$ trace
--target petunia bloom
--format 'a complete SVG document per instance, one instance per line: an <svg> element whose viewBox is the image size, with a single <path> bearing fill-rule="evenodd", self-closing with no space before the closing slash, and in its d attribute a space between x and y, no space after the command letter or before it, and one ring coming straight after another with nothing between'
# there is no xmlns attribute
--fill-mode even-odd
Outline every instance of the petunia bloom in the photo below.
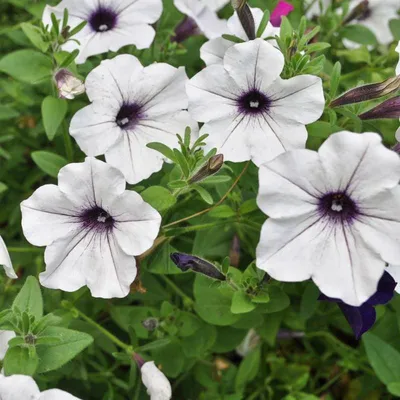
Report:
<svg viewBox="0 0 400 400"><path fill-rule="evenodd" d="M51 26L51 13L54 13L58 20L63 20L64 9L68 9L69 15L68 23L71 29L83 22L87 22L86 26L69 41L63 45L63 50L68 51L79 49L79 54L76 59L76 63L84 63L88 57L110 51L117 51L122 47L128 45L134 45L139 49L149 48L154 39L155 31L152 25L160 18L162 11L162 0L99 0L95 1L87 0L63 0L55 7L46 6L43 15L43 23Z"/></svg>
<svg viewBox="0 0 400 400"><path fill-rule="evenodd" d="M12 279L17 279L18 277L15 272L13 268L12 262L6 246L1 236L0 237L0 264L3 268L7 277L11 278Z"/></svg>
<svg viewBox="0 0 400 400"><path fill-rule="evenodd" d="M60 98L67 99L73 99L77 96L85 92L85 86L83 82L66 69L61 69L56 72L54 76L54 80L56 84Z"/></svg>
<svg viewBox="0 0 400 400"><path fill-rule="evenodd" d="M271 14L270 20L272 25L275 27L280 27L281 23L283 17L288 15L294 10L294 6L291 4L281 0L279 2Z"/></svg>
<svg viewBox="0 0 400 400"><path fill-rule="evenodd" d="M269 218L263 225L260 241L257 248L257 266L277 280L290 282L303 281L311 278L326 296L339 299L352 306L360 306L374 294L385 269L386 262L395 264L400 258L400 216L398 211L400 203L400 159L398 155L384 146L379 135L375 133L356 134L344 131L330 136L317 152L309 150L294 150L281 155L272 161L260 167L258 205Z"/></svg>
<svg viewBox="0 0 400 400"><path fill-rule="evenodd" d="M260 38L248 42L237 44L227 50L222 65L212 65L207 67L192 78L187 85L187 91L189 98L189 111L196 120L204 123L200 133L208 133L207 144L208 149L216 147L227 161L242 162L250 159L257 165L270 160L287 150L306 147L307 131L305 125L314 122L322 115L325 104L321 79L315 76L303 75L286 80L279 78L285 62L281 52Z"/></svg>
<svg viewBox="0 0 400 400"><path fill-rule="evenodd" d="M133 357L139 367L141 371L142 382L147 389L147 392L150 396L150 400L170 400L172 396L172 389L169 381L165 375L158 369L153 361L145 362L141 356L136 353L133 356Z"/></svg>
<svg viewBox="0 0 400 400"><path fill-rule="evenodd" d="M397 12L400 8L400 4L398 0L385 0L383 3L382 0L369 0L364 2L365 6L361 10L361 12L350 22L353 24L363 25L372 31L376 36L378 43L386 45L392 42L393 38L389 24L390 20L397 18ZM361 0L351 0L349 6L349 14L351 15L354 10L363 3ZM347 48L355 48L360 46L360 45L347 39L346 38L343 42Z"/></svg>
<svg viewBox="0 0 400 400"><path fill-rule="evenodd" d="M32 377L21 375L14 375L6 377L0 374L0 398L3 400L73 400L79 400L78 398L64 391L57 389L52 389L40 392L39 388Z"/></svg>
<svg viewBox="0 0 400 400"><path fill-rule="evenodd" d="M207 66L215 64L223 64L224 55L228 49L235 45L235 42L219 37L208 41L200 48L200 56ZM228 19L227 25L227 29L224 33L236 36L245 41L249 41L249 37L244 30L236 12L234 15ZM269 22L268 23L261 37L263 39L271 37L279 36L280 29L275 27ZM256 30L259 28L264 14L262 10L258 8L250 8L249 8L253 16ZM276 44L276 40L272 39L270 41L272 45Z"/></svg>
<svg viewBox="0 0 400 400"><path fill-rule="evenodd" d="M188 17L176 31L177 37L182 36L179 30L187 30L189 25L193 33L197 33L197 28L209 39L215 38L220 36L226 32L226 21L218 17L217 12L225 6L230 0L174 0L174 4L177 9ZM184 38L190 35L186 34Z"/></svg>
<svg viewBox="0 0 400 400"><path fill-rule="evenodd" d="M126 183L122 173L104 162L89 157L82 163L70 164L61 169L58 176L58 185L45 185L36 190L31 197L21 203L23 232L28 241L35 246L47 246L45 253L46 271L40 274L40 283L46 287L71 292L87 285L94 297L110 298L127 296L137 273L135 256L140 255L151 247L158 233L162 217L135 192L125 190Z"/></svg>
<svg viewBox="0 0 400 400"><path fill-rule="evenodd" d="M86 83L87 95L92 103L76 113L71 121L70 132L82 150L90 157L104 154L107 162L121 171L129 183L133 184L145 179L162 168L164 157L158 152L145 146L151 142L160 142L170 147L178 147L177 133L183 133L188 125L192 128L192 138L197 134L198 126L190 117L187 111L188 101L185 91L185 84L188 80L184 68L176 68L164 63L154 64L144 68L136 57L129 55L120 55L113 59L104 61L87 76Z"/></svg>
<svg viewBox="0 0 400 400"><path fill-rule="evenodd" d="M373 326L376 320L376 312L374 306L387 304L392 298L394 294L394 290L397 284L395 280L391 275L391 274L385 271L378 284L377 292L371 296L367 301L360 306L357 307L351 306L338 299L331 298L321 294L319 300L334 302L338 304L338 305L352 329L357 340L358 339Z"/></svg>

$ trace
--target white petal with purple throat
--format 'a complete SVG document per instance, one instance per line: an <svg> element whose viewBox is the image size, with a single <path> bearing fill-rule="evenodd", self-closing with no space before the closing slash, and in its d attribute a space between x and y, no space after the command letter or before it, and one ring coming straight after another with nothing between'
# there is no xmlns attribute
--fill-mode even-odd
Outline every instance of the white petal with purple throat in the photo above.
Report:
<svg viewBox="0 0 400 400"><path fill-rule="evenodd" d="M88 0L64 0L54 7L46 6L43 15L43 24L51 26L51 13L54 13L58 20L63 20L64 9L68 9L69 15L68 23L71 29L83 22L87 22L85 27L72 38L76 41L68 41L62 48L68 52L79 48L79 54L75 62L84 63L88 57L110 51L117 51L122 47L128 45L134 45L139 49L149 48L155 36L155 31L152 26L160 17L162 12L162 0L99 0L95 2Z"/></svg>
<svg viewBox="0 0 400 400"><path fill-rule="evenodd" d="M104 162L88 157L84 163L70 164L60 170L57 185L45 185L36 190L30 198L21 203L23 232L30 243L40 246L47 246L45 253L46 271L40 274L40 281L43 286L55 289L60 289L71 292L87 285L94 297L110 298L115 297L125 297L128 293L137 273L135 257L151 247L158 233L161 221L161 217L158 212L142 200L139 194L125 190L125 180L121 172Z"/></svg>
<svg viewBox="0 0 400 400"><path fill-rule="evenodd" d="M82 150L89 156L105 155L107 162L121 170L128 182L133 184L145 179L162 168L164 157L158 152L147 147L149 142L160 142L172 148L178 147L177 133L183 134L188 125L192 130L192 139L198 136L198 126L186 111L188 104L185 86L188 79L183 68L176 68L164 63L154 64L144 68L136 57L129 55L121 55L109 60L105 60L88 75L86 82L87 94L92 103L76 113L71 121L70 132Z"/></svg>
<svg viewBox="0 0 400 400"><path fill-rule="evenodd" d="M269 217L263 227L257 251L257 266L276 279L284 281L302 281L311 278L326 296L340 299L351 306L359 306L374 294L387 262L394 263L400 259L400 217L398 211L400 204L400 159L396 153L388 149L382 144L380 136L374 133L356 134L344 131L334 134L327 139L318 152L307 150L294 150L281 155L272 161L260 167L258 205Z"/></svg>
<svg viewBox="0 0 400 400"><path fill-rule="evenodd" d="M193 118L204 123L200 133L208 134L207 149L216 147L219 153L222 153L227 161L239 162L251 159L257 166L270 160L287 150L305 147L307 136L305 125L316 121L322 114L325 105L321 78L305 75L286 80L279 78L285 64L282 52L260 38L246 43L237 44L229 48L224 57L223 65L217 64L208 66L192 78L187 85L187 91L189 98L189 111Z"/></svg>

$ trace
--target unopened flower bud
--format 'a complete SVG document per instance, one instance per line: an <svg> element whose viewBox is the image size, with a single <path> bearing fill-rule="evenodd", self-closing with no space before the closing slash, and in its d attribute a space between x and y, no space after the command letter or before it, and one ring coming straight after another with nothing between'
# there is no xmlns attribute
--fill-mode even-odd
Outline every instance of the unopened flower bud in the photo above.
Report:
<svg viewBox="0 0 400 400"><path fill-rule="evenodd" d="M63 30L62 28L61 35L64 39L67 39L69 36L70 30L70 26L66 26Z"/></svg>
<svg viewBox="0 0 400 400"><path fill-rule="evenodd" d="M366 112L360 115L359 114L359 118L363 120L378 119L395 119L400 118L400 96L397 96L386 101Z"/></svg>
<svg viewBox="0 0 400 400"><path fill-rule="evenodd" d="M60 69L55 73L54 77L60 98L69 99L74 99L76 95L79 95L85 92L85 86L83 82L78 78L74 76L71 72L66 69Z"/></svg>
<svg viewBox="0 0 400 400"><path fill-rule="evenodd" d="M350 90L345 93L331 102L330 106L335 107L367 101L382 97L397 92L400 88L400 76L396 76L379 83L364 85Z"/></svg>
<svg viewBox="0 0 400 400"><path fill-rule="evenodd" d="M347 24L354 20L362 20L368 17L370 12L371 12L369 6L369 1L367 0L362 0L351 12L346 18L343 22L343 25Z"/></svg>
<svg viewBox="0 0 400 400"><path fill-rule="evenodd" d="M256 37L256 31L254 18L250 8L247 4L247 0L231 0L231 4L237 13L242 26L249 40L254 40Z"/></svg>
<svg viewBox="0 0 400 400"><path fill-rule="evenodd" d="M201 31L198 26L196 22L193 18L186 16L178 25L175 30L175 34L171 39L172 41L177 43L181 43L187 39L195 35L200 35Z"/></svg>
<svg viewBox="0 0 400 400"><path fill-rule="evenodd" d="M247 334L246 336L241 343L236 349L236 352L242 357L244 357L249 354L252 350L258 346L261 340L260 336L257 333L254 329L250 329Z"/></svg>
<svg viewBox="0 0 400 400"><path fill-rule="evenodd" d="M159 322L157 318L149 318L143 321L142 320L142 325L146 330L150 331L154 331L158 326Z"/></svg>
<svg viewBox="0 0 400 400"><path fill-rule="evenodd" d="M224 158L222 154L217 154L209 159L207 163L189 180L189 183L194 183L199 182L208 177L218 172L222 167L224 162Z"/></svg>
<svg viewBox="0 0 400 400"><path fill-rule="evenodd" d="M218 270L216 266L198 257L192 255L181 253L172 253L170 256L172 260L177 266L180 269L184 272L191 270L202 274L214 279L223 281L227 278Z"/></svg>
<svg viewBox="0 0 400 400"><path fill-rule="evenodd" d="M141 358L135 354L135 357L134 357L141 369L142 382L147 389L147 392L150 396L150 400L170 400L172 397L172 389L169 381L163 373L158 369L153 361L147 362L143 362L143 360L138 362L137 357Z"/></svg>

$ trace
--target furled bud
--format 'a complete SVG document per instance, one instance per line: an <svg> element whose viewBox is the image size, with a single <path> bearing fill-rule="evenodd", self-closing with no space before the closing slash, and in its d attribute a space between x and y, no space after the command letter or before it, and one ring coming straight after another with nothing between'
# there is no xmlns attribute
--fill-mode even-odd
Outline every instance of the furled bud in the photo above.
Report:
<svg viewBox="0 0 400 400"><path fill-rule="evenodd" d="M347 24L353 21L354 20L362 20L368 17L370 13L369 2L368 0L362 0L351 12L346 18L343 22L343 25Z"/></svg>
<svg viewBox="0 0 400 400"><path fill-rule="evenodd" d="M357 103L375 99L378 98L395 93L400 89L400 76L396 76L379 83L364 85L350 90L345 93L331 102L330 106L333 107L343 106L349 104Z"/></svg>
<svg viewBox="0 0 400 400"><path fill-rule="evenodd" d="M172 260L177 266L180 269L184 272L191 270L202 274L214 279L223 281L227 278L218 270L216 266L198 257L192 255L181 253L172 253L170 256Z"/></svg>
<svg viewBox="0 0 400 400"><path fill-rule="evenodd" d="M283 16L287 16L289 14L294 10L294 6L284 1L280 0L279 2L271 14L270 19L271 24L275 27L280 27L282 19Z"/></svg>
<svg viewBox="0 0 400 400"><path fill-rule="evenodd" d="M222 154L217 154L209 159L207 163L202 167L200 169L189 181L191 183L195 183L201 181L206 178L218 172L222 167L224 162L224 158Z"/></svg>
<svg viewBox="0 0 400 400"><path fill-rule="evenodd" d="M142 382L147 389L147 392L150 396L150 400L170 400L172 397L172 389L169 381L163 373L158 369L153 361L146 362L139 356L135 354L134 358L141 369Z"/></svg>
<svg viewBox="0 0 400 400"><path fill-rule="evenodd" d="M359 118L363 120L378 119L395 119L400 118L400 96L397 96L386 101L366 112L360 115L359 114Z"/></svg>
<svg viewBox="0 0 400 400"><path fill-rule="evenodd" d="M172 41L177 43L181 43L187 39L195 35L200 35L201 31L198 26L196 22L193 18L187 16L179 23L175 30L175 34L174 35L171 39Z"/></svg>
<svg viewBox="0 0 400 400"><path fill-rule="evenodd" d="M231 0L231 4L237 13L242 26L249 40L254 40L256 37L256 31L254 18L252 12L247 4L247 0Z"/></svg>
<svg viewBox="0 0 400 400"><path fill-rule="evenodd" d="M69 99L74 99L76 95L79 95L85 92L85 86L83 82L78 78L74 76L71 72L66 69L60 69L55 73L54 78L58 91L60 98Z"/></svg>

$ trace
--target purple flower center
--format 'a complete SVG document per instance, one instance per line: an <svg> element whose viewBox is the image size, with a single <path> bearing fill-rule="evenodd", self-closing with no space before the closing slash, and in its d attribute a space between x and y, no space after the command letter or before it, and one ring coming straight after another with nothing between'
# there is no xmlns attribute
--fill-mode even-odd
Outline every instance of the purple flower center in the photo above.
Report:
<svg viewBox="0 0 400 400"><path fill-rule="evenodd" d="M271 105L271 101L265 94L261 92L257 89L253 89L241 95L237 100L237 105L241 113L251 115L255 115L264 113L268 111Z"/></svg>
<svg viewBox="0 0 400 400"><path fill-rule="evenodd" d="M116 27L118 16L116 12L109 8L101 7L101 6L89 16L88 22L93 30L97 32L105 32L111 30Z"/></svg>
<svg viewBox="0 0 400 400"><path fill-rule="evenodd" d="M143 115L141 106L135 103L124 103L121 107L116 117L116 122L119 127L123 129L132 129Z"/></svg>
<svg viewBox="0 0 400 400"><path fill-rule="evenodd" d="M345 192L335 192L326 194L319 199L318 210L322 216L327 217L331 220L335 222L346 223L352 223L357 216L359 212L357 205Z"/></svg>
<svg viewBox="0 0 400 400"><path fill-rule="evenodd" d="M97 206L88 209L83 212L80 216L80 220L82 224L84 229L93 230L101 233L109 231L113 228L114 224L114 220L105 210Z"/></svg>

